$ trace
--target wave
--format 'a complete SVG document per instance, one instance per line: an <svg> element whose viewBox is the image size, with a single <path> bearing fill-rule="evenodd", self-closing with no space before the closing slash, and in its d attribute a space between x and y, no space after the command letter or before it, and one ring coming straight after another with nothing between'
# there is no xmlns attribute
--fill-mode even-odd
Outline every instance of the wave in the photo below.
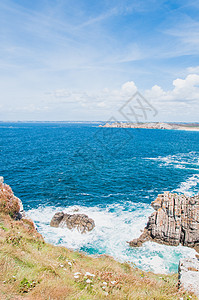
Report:
<svg viewBox="0 0 199 300"><path fill-rule="evenodd" d="M181 153L174 155L163 156L153 157L143 158L144 160L148 160L160 162L160 167L171 166L175 168L186 169L194 170L199 171L199 162L199 153L197 152L193 151L191 152L185 153Z"/></svg>
<svg viewBox="0 0 199 300"><path fill-rule="evenodd" d="M189 177L188 177L186 181L181 183L180 187L174 190L175 192L182 193L188 196L192 196L199 192L199 174L194 174L193 176Z"/></svg>
<svg viewBox="0 0 199 300"><path fill-rule="evenodd" d="M46 241L56 245L61 245L71 249L83 251L89 254L107 254L122 262L127 261L132 263L142 269L159 273L163 273L176 272L178 267L178 262L180 258L188 256L195 257L195 250L180 246L176 247L172 247L149 242L145 243L141 248L132 248L125 242L132 240L140 235L140 230L144 228L149 216L153 210L149 204L126 202L124 203L116 203L102 207L98 206L92 207L81 206L59 207L47 206L29 210L28 215L33 219L37 226L39 231L44 237ZM59 211L63 211L67 213L74 213L78 208L78 213L83 213L87 214L94 219L96 225L93 231L82 235L76 229L72 231L66 228L56 228L50 227L49 223L55 212Z"/></svg>

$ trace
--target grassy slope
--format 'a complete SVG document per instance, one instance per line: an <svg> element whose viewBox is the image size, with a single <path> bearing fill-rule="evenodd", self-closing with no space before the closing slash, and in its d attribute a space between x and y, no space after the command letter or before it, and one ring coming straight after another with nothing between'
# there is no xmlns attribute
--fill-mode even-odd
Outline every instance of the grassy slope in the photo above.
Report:
<svg viewBox="0 0 199 300"><path fill-rule="evenodd" d="M13 215L12 209L14 201L12 198L12 205L6 207L6 197L0 192L0 299L71 299L136 299L181 299L197 299L193 296L177 289L177 274L169 275L159 275L148 272L144 272L126 263L120 263L107 256L103 256L96 258L87 256L80 253L71 251L63 247L58 247L45 243L42 236L35 230L32 222L25 219L18 221L13 220L11 216ZM93 277L85 276L86 271L96 275ZM74 278L75 272L80 272L79 278ZM85 281L90 278L91 284ZM105 281L107 285L103 284Z"/></svg>

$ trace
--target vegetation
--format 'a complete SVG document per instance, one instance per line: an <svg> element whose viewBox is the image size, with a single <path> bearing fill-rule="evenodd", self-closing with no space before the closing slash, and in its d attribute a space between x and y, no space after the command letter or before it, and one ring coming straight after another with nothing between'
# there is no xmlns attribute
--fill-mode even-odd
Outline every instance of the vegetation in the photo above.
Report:
<svg viewBox="0 0 199 300"><path fill-rule="evenodd" d="M73 300L78 299L82 300L91 299L152 299L197 299L194 295L179 291L177 284L178 279L177 274L167 275L160 275L142 271L137 268L126 263L119 263L109 256L91 257L78 252L71 251L63 247L54 246L45 242L42 237L35 228L32 220L23 219L15 221L9 212L1 202L5 203L6 199L1 194L0 201L0 295L0 299L32 299L36 300L45 299L68 299Z"/></svg>

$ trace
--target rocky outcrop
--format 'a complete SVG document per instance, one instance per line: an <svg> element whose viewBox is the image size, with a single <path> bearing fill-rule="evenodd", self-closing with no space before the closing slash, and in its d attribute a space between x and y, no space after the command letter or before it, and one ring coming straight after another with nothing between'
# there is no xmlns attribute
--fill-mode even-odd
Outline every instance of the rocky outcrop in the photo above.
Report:
<svg viewBox="0 0 199 300"><path fill-rule="evenodd" d="M5 214L9 214L13 219L18 220L25 216L25 215L23 207L21 200L14 195L12 190L10 186L6 184L3 183L4 181L3 177L0 177L0 211L4 212Z"/></svg>
<svg viewBox="0 0 199 300"><path fill-rule="evenodd" d="M166 193L158 195L157 199L151 203L152 206L155 210L149 218L147 225L143 232L139 238L132 241L129 244L134 247L142 245L142 243L149 240L153 240L157 242L175 246L179 245L180 243L185 246L193 247L199 252L199 195L192 197L164 192Z"/></svg>
<svg viewBox="0 0 199 300"><path fill-rule="evenodd" d="M189 292L193 292L199 299L199 260L195 258L196 259L191 258L187 258L185 259L181 259L179 263L179 287L184 289L188 291Z"/></svg>
<svg viewBox="0 0 199 300"><path fill-rule="evenodd" d="M73 229L75 228L82 233L85 233L92 230L95 226L94 220L88 217L87 215L83 214L69 214L62 212L57 212L53 217L50 223L50 226L55 227L66 227L69 229Z"/></svg>

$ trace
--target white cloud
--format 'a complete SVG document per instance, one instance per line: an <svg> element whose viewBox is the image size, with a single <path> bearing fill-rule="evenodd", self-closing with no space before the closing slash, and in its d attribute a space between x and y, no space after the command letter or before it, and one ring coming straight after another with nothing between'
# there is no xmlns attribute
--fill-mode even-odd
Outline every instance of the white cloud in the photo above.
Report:
<svg viewBox="0 0 199 300"><path fill-rule="evenodd" d="M118 107L120 106L133 95L134 95L137 90L136 84L132 81L128 81L122 85L120 89L111 89L105 88L102 90L94 92L92 91L71 91L67 89L61 89L53 91L50 95L49 101L52 103L61 104L67 104L72 103L75 105L89 106L89 108L107 108Z"/></svg>
<svg viewBox="0 0 199 300"><path fill-rule="evenodd" d="M128 81L122 85L120 89L108 89L106 88L100 91L95 92L87 91L71 91L66 89L62 89L56 90L50 94L50 100L48 99L52 104L66 104L72 103L76 105L78 104L92 108L110 108L114 107L117 108L120 106L138 91L137 87L133 81ZM185 79L179 78L173 80L173 89L169 90L163 90L159 85L155 85L150 89L143 91L143 94L147 99L153 103L158 103L158 105L168 105L168 104L172 106L179 102L183 102L187 105L191 104L195 102L198 103L199 95L199 75L195 74L189 74Z"/></svg>
<svg viewBox="0 0 199 300"><path fill-rule="evenodd" d="M190 73L195 73L195 74L199 73L199 66L195 66L197 67L191 67L187 68L187 72Z"/></svg>
<svg viewBox="0 0 199 300"><path fill-rule="evenodd" d="M145 97L153 101L159 101L157 102L166 101L171 101L175 103L175 102L180 101L188 102L197 101L199 98L199 75L195 74L190 74L184 79L178 78L174 80L173 79L173 84L174 88L172 90L164 91L161 87L156 85L151 88L150 90L146 90L145 93Z"/></svg>
<svg viewBox="0 0 199 300"><path fill-rule="evenodd" d="M134 82L133 81L129 81L125 83L122 85L122 91L124 91L126 93L130 94L134 94L137 90L137 88Z"/></svg>

